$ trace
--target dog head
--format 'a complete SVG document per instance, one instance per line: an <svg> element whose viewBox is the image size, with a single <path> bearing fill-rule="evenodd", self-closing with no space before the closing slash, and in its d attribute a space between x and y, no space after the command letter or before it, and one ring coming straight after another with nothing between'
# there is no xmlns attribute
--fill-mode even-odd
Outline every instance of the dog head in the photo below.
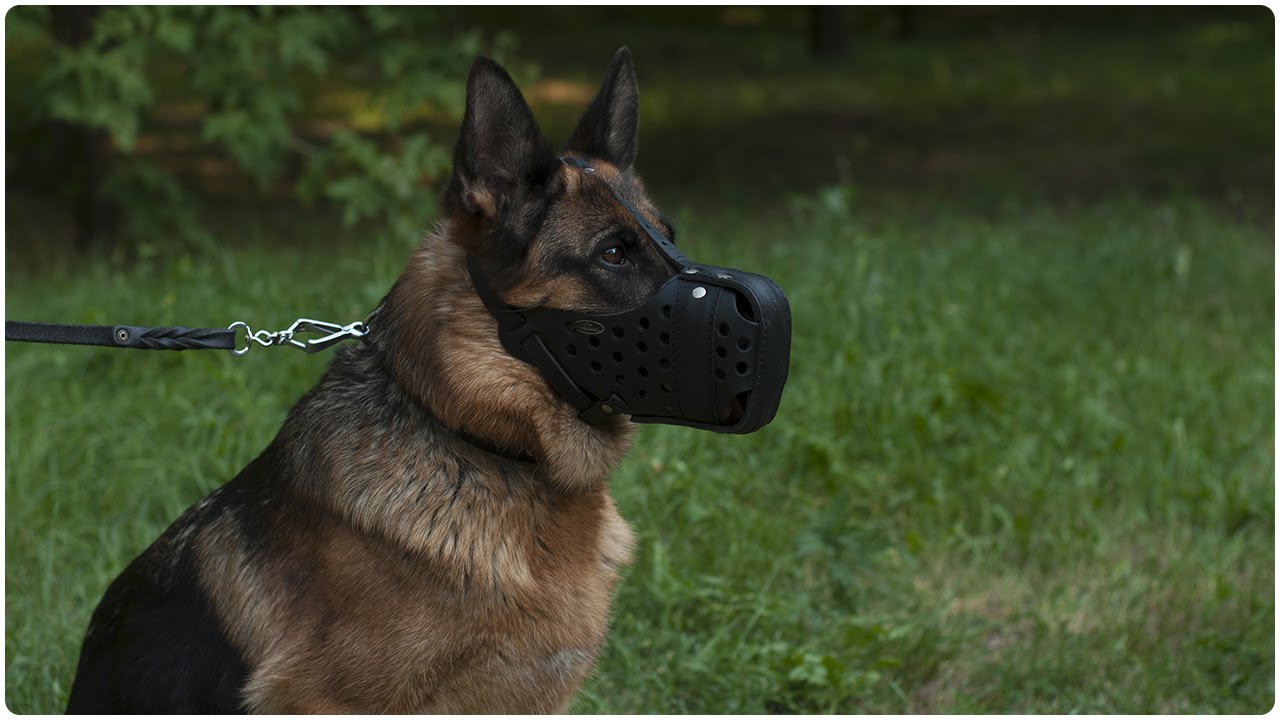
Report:
<svg viewBox="0 0 1280 720"><path fill-rule="evenodd" d="M789 357L790 310L782 291L768 278L740 270L693 263L672 245L673 229L661 217L633 171L637 148L638 91L628 50L617 52L602 85L561 154L553 153L511 77L490 60L477 61L469 78L467 108L444 203L452 221L454 242L466 250L474 288L498 323L501 343L511 355L537 367L550 386L588 422L602 425L621 415L638 422L672 423L729 433L751 433L773 419L785 382Z"/></svg>
<svg viewBox="0 0 1280 720"><path fill-rule="evenodd" d="M618 312L639 304L675 273L670 263L661 256L637 221L614 197L624 198L650 223L672 237L673 229L646 194L634 168L638 147L638 88L630 52L624 47L615 54L602 84L562 151L557 153L540 130L525 99L505 69L484 57L474 63L467 83L467 105L454 156L453 172L443 196L443 208L456 226L452 237L474 256L504 302L517 308L542 307L598 313ZM577 158L591 165L590 173L566 164L561 158Z"/></svg>

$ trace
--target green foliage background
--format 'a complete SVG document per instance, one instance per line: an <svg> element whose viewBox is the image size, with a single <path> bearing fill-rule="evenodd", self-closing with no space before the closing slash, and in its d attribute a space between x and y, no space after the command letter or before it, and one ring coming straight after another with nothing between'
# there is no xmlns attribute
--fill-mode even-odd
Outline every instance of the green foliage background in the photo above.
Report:
<svg viewBox="0 0 1280 720"><path fill-rule="evenodd" d="M907 34L892 10L854 10L850 54L831 61L806 55L802 12L781 9L637 10L493 9L437 17L482 38L518 37L519 77L551 137L564 138L618 44L636 53L642 94L640 170L691 256L766 272L787 290L796 316L791 378L777 421L747 438L646 425L611 486L639 538L637 561L622 580L603 660L573 710L598 713L989 712L1260 713L1274 705L1274 20L1265 10L920 10ZM146 152L148 185L187 199L208 237L193 243L160 232L127 236L134 252L71 253L66 220L49 204L9 188L5 316L71 322L215 325L246 318L275 329L300 316L359 319L384 295L433 213L438 167L412 158L442 153L455 131L468 50L439 65L438 96L406 91L403 111L367 111L374 99L336 58L360 44L321 24L296 30L300 47L321 47L323 73L296 47L279 87L301 99L281 116L330 166L228 120L201 140L219 157L261 141L285 157L275 181L228 189ZM288 352L150 354L14 344L6 347L6 706L19 713L61 710L86 622L108 581L188 505L234 474L272 438L289 406L323 372L324 358ZM55 68L17 28L7 18L9 117L22 93L54 92L35 80ZM177 10L120 11L154 33L171 11L197 44L223 37ZM170 104L138 112L135 147L146 142ZM301 21L250 9L245 33ZM397 137L427 136L402 163ZM67 101L88 119L111 104ZM405 196L385 189L410 176Z"/></svg>
<svg viewBox="0 0 1280 720"><path fill-rule="evenodd" d="M194 124L191 140L215 158L227 161L261 192L279 190L309 204L321 199L338 205L345 226L373 218L396 234L413 233L436 194L434 183L449 169L448 146L414 123L426 113L460 114L467 67L481 51L504 60L510 37L483 38L478 31L444 34L438 26L448 24L448 9L389 7L293 7L119 6L99 8L92 22L92 37L80 47L59 42L51 35L53 9L24 5L6 16L7 60L31 73L8 98L9 139L37 136L43 124L55 120L105 134L120 161L104 180L110 200L123 210L126 238L139 239L164 234L204 243L214 242L189 181L162 161L139 151L139 135L176 116ZM336 124L323 107L325 89L357 87L362 90L366 127L355 129Z"/></svg>

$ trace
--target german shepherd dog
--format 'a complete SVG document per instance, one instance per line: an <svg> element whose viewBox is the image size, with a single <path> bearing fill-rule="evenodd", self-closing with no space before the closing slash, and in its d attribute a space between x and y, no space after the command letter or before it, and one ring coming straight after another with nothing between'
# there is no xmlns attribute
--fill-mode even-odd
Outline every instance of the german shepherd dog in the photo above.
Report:
<svg viewBox="0 0 1280 720"><path fill-rule="evenodd" d="M606 634L614 585L631 556L633 537L609 493L607 479L628 448L633 426L622 416L587 425L533 367L506 353L467 271L470 252L507 304L615 312L643 302L672 272L655 250L637 239L633 219L609 194L625 197L649 222L672 231L636 178L638 90L630 52L617 52L601 86L561 154L543 137L519 88L497 63L480 57L469 72L465 113L442 203L444 219L412 255L402 275L370 317L365 342L339 350L321 381L292 408L274 441L236 477L187 510L109 586L88 627L69 701L68 712L189 713L219 712L532 713L564 711L595 663ZM562 163L560 155L589 160L602 184Z"/></svg>

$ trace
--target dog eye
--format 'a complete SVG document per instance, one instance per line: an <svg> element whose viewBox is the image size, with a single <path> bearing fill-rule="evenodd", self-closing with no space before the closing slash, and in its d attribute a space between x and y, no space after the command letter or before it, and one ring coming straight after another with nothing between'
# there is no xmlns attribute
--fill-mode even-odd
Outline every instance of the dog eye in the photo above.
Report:
<svg viewBox="0 0 1280 720"><path fill-rule="evenodd" d="M601 256L601 259L608 264L617 265L623 263L626 259L625 253L622 247L618 246L613 246L604 251Z"/></svg>

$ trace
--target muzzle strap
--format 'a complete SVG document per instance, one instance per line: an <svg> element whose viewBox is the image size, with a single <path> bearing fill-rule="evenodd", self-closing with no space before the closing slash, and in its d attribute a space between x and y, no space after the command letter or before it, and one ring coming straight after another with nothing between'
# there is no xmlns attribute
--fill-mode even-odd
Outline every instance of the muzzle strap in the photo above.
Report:
<svg viewBox="0 0 1280 720"><path fill-rule="evenodd" d="M477 257L469 253L467 257L468 269L478 296L499 325L499 337L504 347L515 356L533 364L557 393L579 411L581 417L588 422L601 422L609 413L601 409L607 402L597 402L585 393L571 378L566 370L548 349L534 327L529 324L521 312L506 305L490 285ZM614 412L622 411L622 403L617 402L609 408Z"/></svg>

